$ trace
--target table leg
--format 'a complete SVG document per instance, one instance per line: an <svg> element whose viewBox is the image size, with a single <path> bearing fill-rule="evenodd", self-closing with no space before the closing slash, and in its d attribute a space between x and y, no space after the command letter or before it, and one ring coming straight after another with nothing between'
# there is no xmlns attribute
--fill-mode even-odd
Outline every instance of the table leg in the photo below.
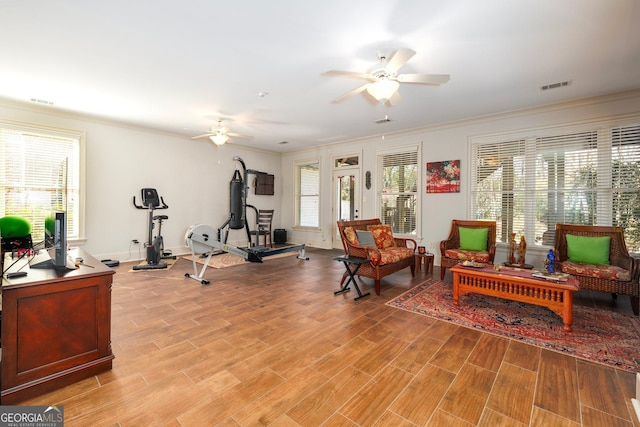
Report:
<svg viewBox="0 0 640 427"><path fill-rule="evenodd" d="M564 330L570 332L572 331L573 313L572 314L573 302L573 292L569 290L565 290L563 293L563 315L562 315L564 326Z"/></svg>
<svg viewBox="0 0 640 427"><path fill-rule="evenodd" d="M361 265L362 264L357 264L353 270L349 267L349 263L345 261L342 261L349 276L349 277L343 287L339 290L334 292L334 295L342 293L350 290L349 285L352 282L359 296L354 298L354 301L366 296L371 294L368 292L364 294L361 291L356 281L355 277Z"/></svg>
<svg viewBox="0 0 640 427"><path fill-rule="evenodd" d="M459 274L454 272L453 277L453 301L455 306L459 306Z"/></svg>

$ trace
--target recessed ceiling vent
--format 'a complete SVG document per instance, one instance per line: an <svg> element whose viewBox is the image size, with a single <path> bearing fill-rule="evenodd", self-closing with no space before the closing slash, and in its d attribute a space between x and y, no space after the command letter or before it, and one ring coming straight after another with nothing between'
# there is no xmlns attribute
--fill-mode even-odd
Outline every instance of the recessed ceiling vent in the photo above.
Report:
<svg viewBox="0 0 640 427"><path fill-rule="evenodd" d="M35 98L30 98L30 101L36 103L38 103L46 105L54 105L54 103L55 102L46 100Z"/></svg>
<svg viewBox="0 0 640 427"><path fill-rule="evenodd" d="M546 90L555 89L563 87L570 85L570 81L562 81L564 82L559 82L545 85L541 86L541 90L546 91Z"/></svg>
<svg viewBox="0 0 640 427"><path fill-rule="evenodd" d="M382 124L390 122L391 120L392 119L388 118L388 115L385 115L385 117L381 119L376 120L375 123L378 124Z"/></svg>

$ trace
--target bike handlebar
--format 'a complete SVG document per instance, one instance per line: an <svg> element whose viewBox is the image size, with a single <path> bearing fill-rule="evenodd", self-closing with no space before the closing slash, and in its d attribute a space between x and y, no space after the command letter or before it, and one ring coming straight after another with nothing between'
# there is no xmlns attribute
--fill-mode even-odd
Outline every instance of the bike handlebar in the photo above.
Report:
<svg viewBox="0 0 640 427"><path fill-rule="evenodd" d="M153 209L168 209L169 207L164 201L162 196L160 196L160 204L157 206L142 206L137 204L136 202L136 198L137 197L133 196L133 204L135 208L140 209L148 210Z"/></svg>

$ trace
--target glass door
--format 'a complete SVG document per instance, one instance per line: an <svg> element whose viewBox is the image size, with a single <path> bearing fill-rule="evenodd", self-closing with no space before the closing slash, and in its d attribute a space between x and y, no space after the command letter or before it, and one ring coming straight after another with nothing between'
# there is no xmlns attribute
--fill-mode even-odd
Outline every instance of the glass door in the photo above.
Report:
<svg viewBox="0 0 640 427"><path fill-rule="evenodd" d="M342 248L341 240L337 230L335 221L342 220L354 220L359 219L360 205L359 172L360 173L359 167L346 169L335 170L333 174L333 196L334 204L333 208L334 216L333 248Z"/></svg>

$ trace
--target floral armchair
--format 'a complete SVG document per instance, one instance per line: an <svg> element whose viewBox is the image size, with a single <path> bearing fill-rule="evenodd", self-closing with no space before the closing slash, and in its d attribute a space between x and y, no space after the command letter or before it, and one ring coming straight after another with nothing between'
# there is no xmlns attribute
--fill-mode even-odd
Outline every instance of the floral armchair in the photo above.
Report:
<svg viewBox="0 0 640 427"><path fill-rule="evenodd" d="M381 223L380 218L372 219L348 221L337 221L337 226L342 242L345 254L354 257L371 259L370 263L362 264L357 272L357 276L372 278L374 282L376 294L380 296L380 280L384 277L407 267L411 269L412 277L415 273L415 251L417 244L415 240L408 238L401 238L393 236L390 226ZM366 243L358 238L358 232L371 231L374 242ZM345 281L348 273L344 272L340 285Z"/></svg>
<svg viewBox="0 0 640 427"><path fill-rule="evenodd" d="M629 295L634 315L639 315L640 297L640 259L630 256L627 249L622 228L609 226L593 226L566 224L556 224L554 250L556 257L556 270L570 274L579 281L581 289L586 289L611 293L615 300L618 294Z"/></svg>

